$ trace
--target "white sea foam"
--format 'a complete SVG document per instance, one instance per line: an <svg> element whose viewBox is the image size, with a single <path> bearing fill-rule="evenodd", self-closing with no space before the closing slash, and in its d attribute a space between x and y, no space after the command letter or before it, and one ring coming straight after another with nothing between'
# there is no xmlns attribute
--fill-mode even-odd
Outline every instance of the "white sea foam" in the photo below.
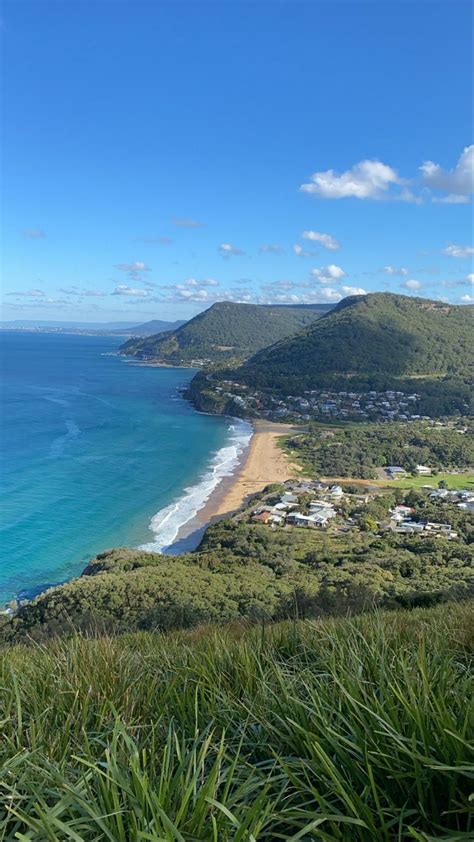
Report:
<svg viewBox="0 0 474 842"><path fill-rule="evenodd" d="M230 439L228 443L214 454L209 467L196 484L185 489L183 495L174 502L156 513L151 520L150 528L154 534L154 540L139 547L147 551L161 552L169 547L176 539L181 528L196 516L200 509L205 505L211 494L225 477L232 475L239 464L241 455L248 446L253 432L250 423L234 418L229 426Z"/></svg>

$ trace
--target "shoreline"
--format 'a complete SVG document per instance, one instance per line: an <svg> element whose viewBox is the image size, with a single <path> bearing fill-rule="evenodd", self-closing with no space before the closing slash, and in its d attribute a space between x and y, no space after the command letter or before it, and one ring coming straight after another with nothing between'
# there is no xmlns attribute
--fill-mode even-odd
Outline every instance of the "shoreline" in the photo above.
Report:
<svg viewBox="0 0 474 842"><path fill-rule="evenodd" d="M278 446L278 439L293 432L301 432L301 428L288 424L282 424L259 419L251 419L253 432L249 445L243 453L234 473L223 478L219 484L213 491L204 505L193 518L181 527L175 540L166 550L166 554L177 554L192 550L199 544L207 527L239 510L253 494L260 492L269 484L296 478L302 474L297 466L291 463L290 459Z"/></svg>

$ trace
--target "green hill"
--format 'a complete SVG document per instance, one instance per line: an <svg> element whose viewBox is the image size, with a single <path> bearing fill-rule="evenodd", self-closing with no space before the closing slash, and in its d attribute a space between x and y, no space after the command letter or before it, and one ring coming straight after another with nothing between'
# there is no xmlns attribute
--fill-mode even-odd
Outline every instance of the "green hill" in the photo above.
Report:
<svg viewBox="0 0 474 842"><path fill-rule="evenodd" d="M156 360L173 365L233 363L244 360L262 348L298 332L302 328L313 322L329 309L329 305L291 306L272 306L225 302L218 302L176 330L138 340L132 339L121 346L121 354Z"/></svg>
<svg viewBox="0 0 474 842"><path fill-rule="evenodd" d="M2 739L0 745L0 835L3 840L155 842L274 842L278 840L341 842L380 842L472 839L472 812L469 800L474 772L470 750L473 688L470 651L473 643L472 602L404 612L381 612L351 619L283 623L268 627L233 625L164 636L150 632L92 639L78 636L32 647L17 647L0 652Z"/></svg>
<svg viewBox="0 0 474 842"><path fill-rule="evenodd" d="M473 363L473 308L387 293L347 297L319 319L292 336L264 348L237 367L230 366L208 378L199 373L191 383L189 394L197 408L210 412L247 415L258 415L261 411L278 409L278 401L289 396L301 397L310 389L324 398L323 392L339 393L397 390L405 394L418 393L417 410L420 415L436 416L468 414L473 395L471 386Z"/></svg>
<svg viewBox="0 0 474 842"><path fill-rule="evenodd" d="M309 388L327 374L351 376L381 375L404 376L453 374L465 371L472 366L473 358L472 346L473 312L471 307L450 305L440 302L386 293L376 293L345 299L321 319L292 337L263 350L246 362L238 372L245 380L260 385L278 382L290 378L288 388L293 391L301 384Z"/></svg>
<svg viewBox="0 0 474 842"><path fill-rule="evenodd" d="M128 328L126 332L132 336L140 338L147 336L151 336L176 330L186 322L184 320L166 321L156 319Z"/></svg>

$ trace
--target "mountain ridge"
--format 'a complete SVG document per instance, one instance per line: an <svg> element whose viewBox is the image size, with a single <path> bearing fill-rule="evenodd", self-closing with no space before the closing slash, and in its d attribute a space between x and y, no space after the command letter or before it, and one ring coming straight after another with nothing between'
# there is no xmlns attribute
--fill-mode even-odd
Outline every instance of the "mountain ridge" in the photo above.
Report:
<svg viewBox="0 0 474 842"><path fill-rule="evenodd" d="M238 366L214 373L211 381L198 374L190 387L190 394L197 408L218 412L239 411L245 415L245 390L252 392L262 408L268 405L268 397L302 396L310 390L361 391L397 389L403 392L427 393L428 399L424 404L424 414L449 414L466 411L472 391L468 384L473 362L471 344L473 307L390 293L371 293L344 299L328 312L293 336L285 338L262 349ZM231 395L235 392L239 396L236 402ZM243 391L234 390L239 385Z"/></svg>
<svg viewBox="0 0 474 842"><path fill-rule="evenodd" d="M234 361L240 362L264 347L294 333L324 314L333 305L260 305L230 302L217 302L176 330L141 340L130 340L121 346L120 352L126 355L155 360L174 365L196 364L203 365Z"/></svg>

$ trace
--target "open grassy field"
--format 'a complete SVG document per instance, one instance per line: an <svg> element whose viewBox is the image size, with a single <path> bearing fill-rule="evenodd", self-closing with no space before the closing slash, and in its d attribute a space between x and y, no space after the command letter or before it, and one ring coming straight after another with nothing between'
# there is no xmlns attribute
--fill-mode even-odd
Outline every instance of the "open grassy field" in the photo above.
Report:
<svg viewBox="0 0 474 842"><path fill-rule="evenodd" d="M392 842L473 839L474 823L469 797L474 783L473 743L472 602L402 612L368 614L355 619L289 622L267 627L226 626L164 636L144 632L116 638L54 640L45 646L8 648L1 653L0 839L44 842L108 840L112 842L274 842L278 840L341 842Z"/></svg>
<svg viewBox="0 0 474 842"><path fill-rule="evenodd" d="M469 490L474 493L474 473L462 473L456 474L440 472L434 476L407 476L401 479L393 480L369 480L368 484L392 489L397 488L407 489L416 488L421 488L424 486L430 486L434 489L438 489L438 482L445 481L448 488L453 490L458 489Z"/></svg>

